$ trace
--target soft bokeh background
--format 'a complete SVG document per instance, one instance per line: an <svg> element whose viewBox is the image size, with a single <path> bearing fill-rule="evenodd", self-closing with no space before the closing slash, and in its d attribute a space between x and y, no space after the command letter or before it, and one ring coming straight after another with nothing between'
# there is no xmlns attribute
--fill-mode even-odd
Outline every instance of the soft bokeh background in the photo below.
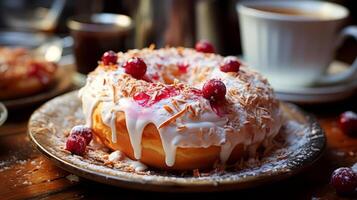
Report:
<svg viewBox="0 0 357 200"><path fill-rule="evenodd" d="M68 34L68 29L66 26L67 19L71 16L81 14L89 14L103 12L125 14L133 18L136 24L131 37L131 42L127 44L124 50L130 48L140 48L153 43L160 47L166 45L174 45L193 46L196 40L204 38L209 40L215 45L218 52L224 55L239 55L241 52L237 14L235 8L235 4L240 0L126 0L2 0L0 3L0 29L12 29L32 31L40 30L49 34L57 34L64 35ZM338 52L338 56L348 62L352 62L354 55L348 55L357 49L357 43L351 39L346 41L342 48ZM351 11L351 16L347 24L357 24L357 7L354 0L333 0L333 2L346 6Z"/></svg>

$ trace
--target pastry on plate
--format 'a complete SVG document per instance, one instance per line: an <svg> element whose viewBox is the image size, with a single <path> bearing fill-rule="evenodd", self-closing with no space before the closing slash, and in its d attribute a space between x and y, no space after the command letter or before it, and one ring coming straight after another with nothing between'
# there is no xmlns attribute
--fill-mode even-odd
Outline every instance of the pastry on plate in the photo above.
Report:
<svg viewBox="0 0 357 200"><path fill-rule="evenodd" d="M0 100L17 98L31 95L42 91L49 87L54 83L57 66L55 63L49 62L43 59L37 58L32 54L30 50L23 48L16 48L2 47L0 46Z"/></svg>
<svg viewBox="0 0 357 200"><path fill-rule="evenodd" d="M212 53L212 48L207 51L203 47L194 49L181 47L169 48L160 49L146 48L139 50L131 50L125 53L115 53L111 51L105 53L97 68L89 74L86 84L79 92L86 121L86 125L92 129L95 136L106 146L114 151L118 150L130 158L139 161L148 166L160 169L179 170L186 170L211 168L217 164L231 164L239 161L243 158L255 156L257 152L264 148L269 148L273 139L277 135L282 123L281 112L273 91L266 79L236 58L231 56L225 57Z"/></svg>

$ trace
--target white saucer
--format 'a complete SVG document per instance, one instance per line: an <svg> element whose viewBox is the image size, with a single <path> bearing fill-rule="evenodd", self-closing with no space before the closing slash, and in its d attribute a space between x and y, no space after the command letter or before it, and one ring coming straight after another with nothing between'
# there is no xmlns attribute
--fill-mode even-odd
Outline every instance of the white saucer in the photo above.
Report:
<svg viewBox="0 0 357 200"><path fill-rule="evenodd" d="M284 101L288 101L296 103L305 104L310 104L325 103L337 101L342 100L349 97L354 94L357 90L357 78L347 82L341 83L333 85L305 87L294 87L288 88L286 87L282 88L278 87L274 87L277 98ZM347 64L339 61L335 61L331 63L328 72L331 73L338 73L347 69L350 66Z"/></svg>

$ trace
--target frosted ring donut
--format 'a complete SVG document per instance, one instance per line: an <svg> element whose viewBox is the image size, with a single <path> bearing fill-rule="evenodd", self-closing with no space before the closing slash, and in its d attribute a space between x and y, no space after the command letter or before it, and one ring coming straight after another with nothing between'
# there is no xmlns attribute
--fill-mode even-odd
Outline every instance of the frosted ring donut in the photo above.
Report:
<svg viewBox="0 0 357 200"><path fill-rule="evenodd" d="M96 137L106 146L113 150L119 150L131 159L138 160L148 166L161 169L186 170L210 168L217 164L234 163L244 156L254 156L259 147L268 147L278 132L281 126L281 115L278 102L275 98L273 91L265 78L245 65L240 66L239 72L223 72L219 67L228 59L238 59L234 57L224 57L211 53L204 53L188 48L164 48L160 49L146 48L139 50L131 50L125 53L120 52L115 54L115 62L111 63L101 61L96 69L88 75L86 84L79 93L87 125L92 128ZM226 90L223 102L213 104L211 100L205 98L201 89L208 80L219 80L224 83ZM139 58L145 63L147 68L143 77L139 78L127 73L125 66L131 58Z"/></svg>

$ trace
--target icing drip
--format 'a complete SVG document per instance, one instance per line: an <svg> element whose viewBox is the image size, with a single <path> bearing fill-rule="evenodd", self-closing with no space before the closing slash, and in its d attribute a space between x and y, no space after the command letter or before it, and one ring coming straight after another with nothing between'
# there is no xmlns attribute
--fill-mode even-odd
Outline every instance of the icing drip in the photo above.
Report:
<svg viewBox="0 0 357 200"><path fill-rule="evenodd" d="M177 137L175 137L175 132L170 132L166 129L170 129L165 127L161 130L159 130L160 132L160 137L163 144L163 148L166 156L165 159L166 165L169 166L173 166L175 162L176 151L177 147L179 144L179 138ZM162 132L169 133L167 134L162 134Z"/></svg>
<svg viewBox="0 0 357 200"><path fill-rule="evenodd" d="M128 131L130 139L131 144L133 148L134 153L134 157L137 159L141 159L141 148L142 134L145 127L147 125L151 122L149 121L150 117L150 113L146 113L143 109L140 115L140 108L136 105L132 103L131 104L129 99L121 99L120 102L121 102L123 106L123 110L125 114L126 120L126 124Z"/></svg>
<svg viewBox="0 0 357 200"><path fill-rule="evenodd" d="M79 93L79 97L83 99L88 99L87 103L83 104L82 103L82 107L86 122L86 126L88 127L92 127L92 116L94 108L98 105L99 101L97 98L87 94L83 94L82 90L80 90Z"/></svg>
<svg viewBox="0 0 357 200"><path fill-rule="evenodd" d="M204 80L213 78L220 79L225 83L228 92L226 98L230 103L229 108L231 115L218 116L212 109L208 101L200 96L196 96L193 94L185 95L175 91L167 90L163 94L148 95L145 89L129 96L122 95L124 72L120 67L115 71L106 71L99 68L93 74L88 77L86 86L81 89L79 95L82 99L84 113L88 126L92 126L91 118L93 110L100 102L102 105L101 116L104 124L111 128L113 143L117 142L116 133L116 113L121 112L125 113L126 126L135 158L140 160L142 151L141 143L144 128L151 123L157 127L165 155L166 166L174 166L177 148L207 148L211 146L221 146L220 159L223 164L228 160L232 151L238 144L242 144L244 149L255 152L257 147L267 139L272 138L277 134L281 124L280 112L276 104L270 104L273 100L273 94L266 82L248 70L243 67L239 78L229 73L223 73L216 67L223 58L219 56L208 57L187 49L183 54L189 66L186 70L188 75L182 79L199 89L204 82L196 82L200 77ZM140 55L145 59L148 69L148 74L156 74L160 62L160 69L181 62L182 56L174 49L159 50ZM268 104L253 103L258 95L262 95L261 99L266 100ZM126 61L125 54L120 54L118 62L119 66ZM174 101L179 102L184 98L184 103L171 103ZM113 85L119 86L115 92ZM245 106L247 103L253 104L249 107ZM138 53L139 51L133 49L133 53ZM158 81L163 82L161 76ZM163 61L165 57L171 58ZM161 65L164 61L168 62Z"/></svg>
<svg viewBox="0 0 357 200"><path fill-rule="evenodd" d="M220 158L222 163L224 163L228 160L231 153L234 147L234 145L232 145L230 141L228 141L223 145L221 147Z"/></svg>
<svg viewBox="0 0 357 200"><path fill-rule="evenodd" d="M115 143L117 142L117 137L116 132L117 134L116 127L116 112L112 112L110 120L110 124L109 122L110 126L112 135L112 142Z"/></svg>
<svg viewBox="0 0 357 200"><path fill-rule="evenodd" d="M220 136L213 134L210 136L202 134L202 137L196 137L196 133L200 130L203 132L208 131L211 129L218 131L217 123L223 125L226 121L225 119L221 119L211 113L202 116L208 121L195 123L191 122L185 123L185 121L188 121L188 116L183 116L180 121L187 127L187 131L177 135L177 126L174 124L170 124L162 128L158 129L163 146L164 151L166 156L165 161L168 166L173 166L175 162L176 148L179 147L189 147L193 146L198 147L208 147L212 145L221 145L225 140L223 132L225 130L221 130L222 134ZM143 130L148 124L152 123L157 127L170 117L169 113L162 109L163 105L167 104L172 100L166 99L161 101L151 107L142 107L130 98L123 98L119 100L119 106L115 106L116 111L120 111L125 112L126 124L131 144L133 148L135 159L141 159L141 143ZM108 104L110 108L110 102L103 102L103 112ZM113 119L104 118L104 123L107 123ZM111 116L104 112L102 116ZM205 137L212 137L210 138L203 138ZM213 144L211 140L215 141Z"/></svg>
<svg viewBox="0 0 357 200"><path fill-rule="evenodd" d="M117 162L119 161L124 162L128 164L137 172L143 171L147 169L147 166L143 164L140 162L132 160L127 157L121 152L117 150L113 152L109 155L108 160L112 162Z"/></svg>

